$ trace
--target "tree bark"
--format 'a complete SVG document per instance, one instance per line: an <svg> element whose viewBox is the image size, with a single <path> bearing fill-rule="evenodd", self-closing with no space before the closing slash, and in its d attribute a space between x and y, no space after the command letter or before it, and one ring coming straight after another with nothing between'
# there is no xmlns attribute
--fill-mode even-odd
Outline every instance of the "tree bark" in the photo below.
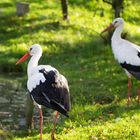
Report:
<svg viewBox="0 0 140 140"><path fill-rule="evenodd" d="M115 18L120 17L120 15L123 9L123 1L125 0L113 0L112 2L112 6L115 12L114 14Z"/></svg>
<svg viewBox="0 0 140 140"><path fill-rule="evenodd" d="M68 13L68 0L61 0L61 4L63 17L64 20L69 20Z"/></svg>
<svg viewBox="0 0 140 140"><path fill-rule="evenodd" d="M124 0L112 0L112 2L111 2L107 0L103 0L103 2L104 2L111 5L114 11L114 18L120 17L120 15L123 9L123 6Z"/></svg>

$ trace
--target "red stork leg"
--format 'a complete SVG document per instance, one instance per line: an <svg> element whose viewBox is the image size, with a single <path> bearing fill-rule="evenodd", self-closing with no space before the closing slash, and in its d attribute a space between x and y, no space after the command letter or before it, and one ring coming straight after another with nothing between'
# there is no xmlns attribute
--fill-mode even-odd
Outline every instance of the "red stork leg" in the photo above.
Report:
<svg viewBox="0 0 140 140"><path fill-rule="evenodd" d="M39 107L40 117L40 140L42 140L42 131L43 119L42 111L41 107Z"/></svg>
<svg viewBox="0 0 140 140"><path fill-rule="evenodd" d="M131 89L132 85L131 78L129 78L128 81L128 97L127 104L129 107L131 100Z"/></svg>
<svg viewBox="0 0 140 140"><path fill-rule="evenodd" d="M52 131L51 138L53 140L55 140L54 133L55 133L56 123L57 123L59 114L57 110L54 121L54 126Z"/></svg>
<svg viewBox="0 0 140 140"><path fill-rule="evenodd" d="M138 89L138 97L137 102L140 103L140 86Z"/></svg>

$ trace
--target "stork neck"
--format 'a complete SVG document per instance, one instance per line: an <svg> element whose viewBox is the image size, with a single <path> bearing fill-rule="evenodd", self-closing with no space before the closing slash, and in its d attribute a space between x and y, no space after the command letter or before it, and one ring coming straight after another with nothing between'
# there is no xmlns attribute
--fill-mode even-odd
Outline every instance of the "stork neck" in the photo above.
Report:
<svg viewBox="0 0 140 140"><path fill-rule="evenodd" d="M111 39L113 41L119 41L117 40L121 39L121 35L123 28L123 24L119 26L118 26L115 30Z"/></svg>
<svg viewBox="0 0 140 140"><path fill-rule="evenodd" d="M30 61L29 61L27 70L28 78L31 74L32 76L33 70L34 68L38 66L38 62L41 56L41 54L37 55L35 55L31 57Z"/></svg>

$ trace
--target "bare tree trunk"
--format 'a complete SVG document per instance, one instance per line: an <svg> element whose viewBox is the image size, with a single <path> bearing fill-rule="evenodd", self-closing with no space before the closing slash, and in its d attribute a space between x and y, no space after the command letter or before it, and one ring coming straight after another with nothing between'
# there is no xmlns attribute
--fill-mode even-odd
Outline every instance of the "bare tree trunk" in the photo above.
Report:
<svg viewBox="0 0 140 140"><path fill-rule="evenodd" d="M62 11L63 15L63 19L65 20L69 20L68 13L68 0L61 0Z"/></svg>
<svg viewBox="0 0 140 140"><path fill-rule="evenodd" d="M26 108L26 113L25 111L26 119L26 125L28 130L30 130L34 128L33 117L33 110L34 106L33 101L30 95L31 94L27 94Z"/></svg>
<svg viewBox="0 0 140 140"><path fill-rule="evenodd" d="M123 9L123 1L125 0L113 0L112 2L112 6L115 12L114 14L115 18L120 17L120 15Z"/></svg>
<svg viewBox="0 0 140 140"><path fill-rule="evenodd" d="M120 17L121 10L118 6L117 8L116 6L114 16L115 18Z"/></svg>
<svg viewBox="0 0 140 140"><path fill-rule="evenodd" d="M112 2L111 2L108 0L103 0L103 2L104 2L111 5L114 11L114 18L120 17L120 15L123 10L123 6L124 0L112 0Z"/></svg>

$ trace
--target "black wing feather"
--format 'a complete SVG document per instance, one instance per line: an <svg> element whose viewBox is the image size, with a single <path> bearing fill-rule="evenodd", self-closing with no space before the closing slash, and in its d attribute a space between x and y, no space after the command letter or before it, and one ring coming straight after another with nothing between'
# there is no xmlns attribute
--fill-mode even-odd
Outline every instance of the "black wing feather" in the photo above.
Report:
<svg viewBox="0 0 140 140"><path fill-rule="evenodd" d="M46 80L42 83L40 80L40 84L35 87L37 88L35 88L30 92L34 99L38 104L43 105L47 107L51 108L58 111L63 114L63 115L68 116L67 112L69 111L71 106L70 101L70 96L68 86L66 81L65 83L62 79L62 75L58 73L59 72L52 70L48 72L44 70L46 69L42 69L38 72L44 73L43 74Z"/></svg>
<svg viewBox="0 0 140 140"><path fill-rule="evenodd" d="M125 61L124 63L120 63L121 66L125 69L131 74L138 80L140 80L140 66L134 66L136 65L127 64Z"/></svg>

